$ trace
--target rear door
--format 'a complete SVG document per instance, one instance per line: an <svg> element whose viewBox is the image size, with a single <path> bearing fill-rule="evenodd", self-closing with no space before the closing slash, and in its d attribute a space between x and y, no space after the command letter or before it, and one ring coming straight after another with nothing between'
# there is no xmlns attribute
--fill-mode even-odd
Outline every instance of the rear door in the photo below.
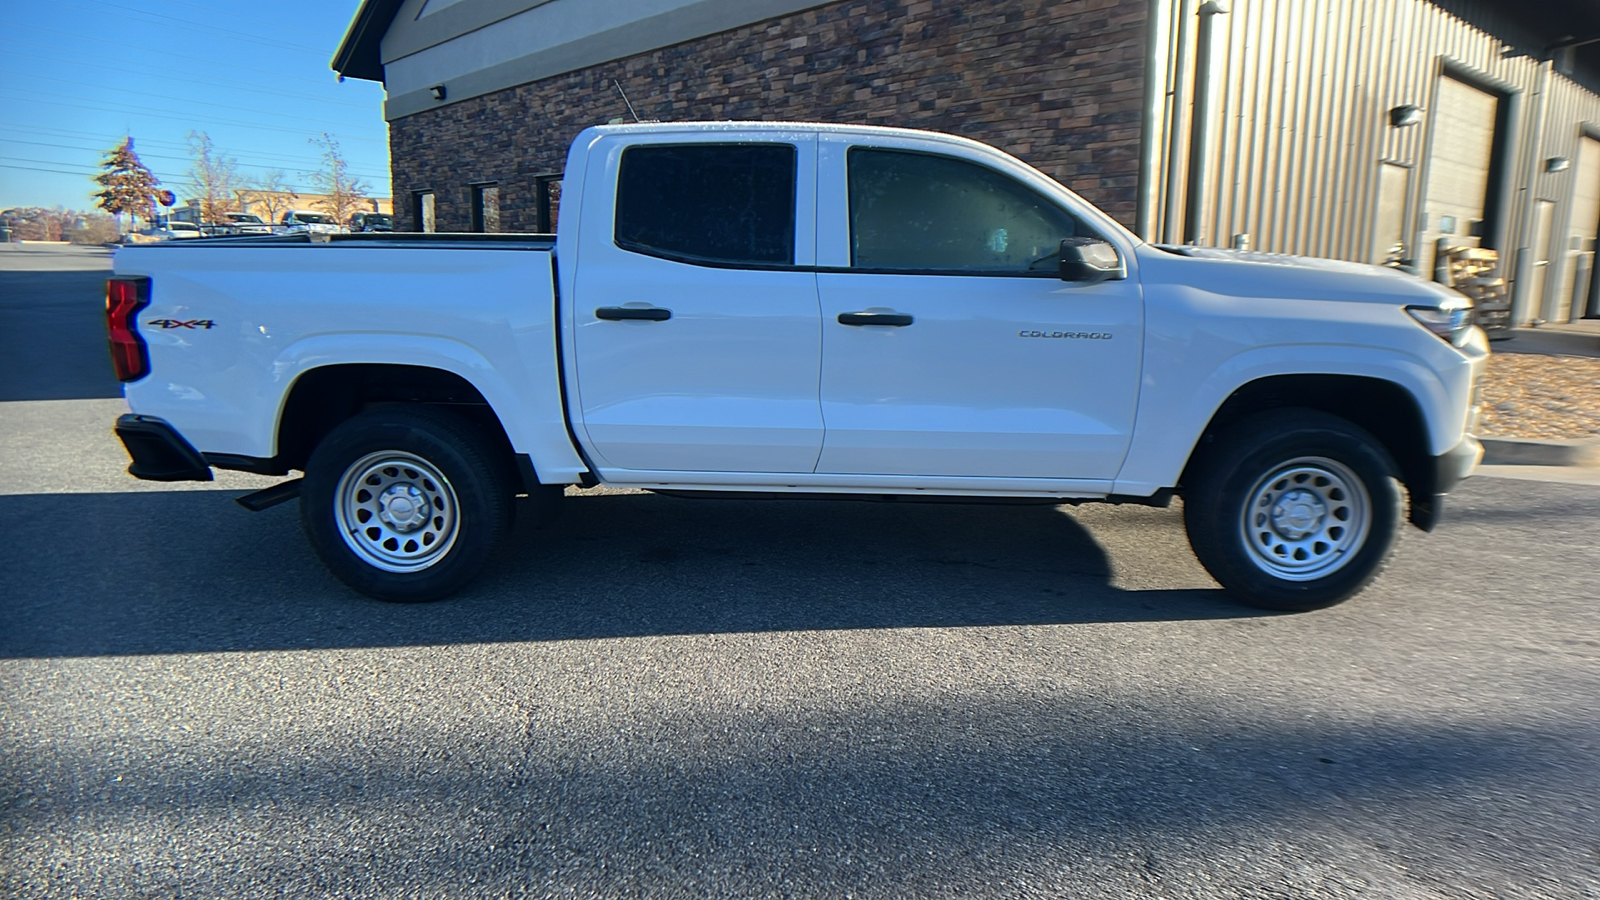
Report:
<svg viewBox="0 0 1600 900"><path fill-rule="evenodd" d="M821 348L815 271L815 136L805 132L782 133L758 142L732 142L715 134L641 134L608 136L593 148L583 193L605 201L584 207L573 300L576 383L569 386L580 412L577 427L602 469L641 471L807 473L815 468L823 436L818 390Z"/></svg>

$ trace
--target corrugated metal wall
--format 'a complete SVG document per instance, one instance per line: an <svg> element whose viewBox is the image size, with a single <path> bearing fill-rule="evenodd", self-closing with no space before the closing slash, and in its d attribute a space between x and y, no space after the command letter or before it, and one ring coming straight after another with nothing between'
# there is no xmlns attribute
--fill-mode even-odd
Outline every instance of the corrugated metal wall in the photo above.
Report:
<svg viewBox="0 0 1600 900"><path fill-rule="evenodd" d="M1561 172L1545 172L1549 157L1576 159L1584 128L1600 137L1600 97L1551 70L1537 55L1542 49L1506 11L1507 4L1478 0L1471 17L1492 34L1422 0L1153 0L1152 85L1165 85L1166 95L1152 97L1149 173L1142 221L1147 239L1226 246L1244 234L1253 249L1367 261L1382 260L1380 210L1404 209L1404 227L1394 222L1420 272L1430 273L1437 222L1424 215L1439 79L1447 76L1500 96L1502 141L1497 190L1487 225L1508 279L1518 274L1519 251L1532 241L1534 200L1554 200L1554 232L1567 236L1577 164ZM1550 291L1570 282L1571 252L1559 253L1546 280ZM1390 110L1406 105L1421 107L1419 124L1398 128L1390 123ZM1517 309L1523 322L1547 308L1540 298L1520 296ZM1404 200L1379 195L1382 184L1405 186ZM1197 59L1203 64L1209 51L1209 66L1196 78ZM1191 169L1191 148L1202 155Z"/></svg>
<svg viewBox="0 0 1600 900"><path fill-rule="evenodd" d="M1580 145L1583 137L1600 138L1600 97L1557 74L1551 76L1548 88L1549 99L1534 193L1537 199L1554 201L1554 237L1543 297L1528 297L1529 315L1556 321L1565 320L1570 312L1574 270L1586 266L1593 271L1596 258L1592 240L1586 246L1572 247L1573 240L1579 233L1593 236L1600 222L1580 221L1573 216L1580 169ZM1570 161L1566 169L1558 173L1544 172L1545 161L1553 157ZM1533 240L1531 225L1526 243Z"/></svg>

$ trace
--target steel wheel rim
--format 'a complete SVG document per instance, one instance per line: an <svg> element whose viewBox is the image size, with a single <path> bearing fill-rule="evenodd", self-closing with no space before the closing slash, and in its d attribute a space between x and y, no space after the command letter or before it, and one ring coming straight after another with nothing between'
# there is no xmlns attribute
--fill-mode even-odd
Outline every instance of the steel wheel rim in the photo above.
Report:
<svg viewBox="0 0 1600 900"><path fill-rule="evenodd" d="M1346 465L1321 457L1301 457L1276 466L1256 482L1247 493L1240 519L1240 534L1248 558L1259 569L1275 577L1291 581L1309 581L1332 574L1350 563L1365 543L1371 527L1373 503L1364 483Z"/></svg>
<svg viewBox="0 0 1600 900"><path fill-rule="evenodd" d="M368 454L347 467L334 494L336 523L346 546L365 562L384 571L400 573L421 571L435 565L449 552L459 533L458 501L452 486L432 464L411 453L390 450Z"/></svg>

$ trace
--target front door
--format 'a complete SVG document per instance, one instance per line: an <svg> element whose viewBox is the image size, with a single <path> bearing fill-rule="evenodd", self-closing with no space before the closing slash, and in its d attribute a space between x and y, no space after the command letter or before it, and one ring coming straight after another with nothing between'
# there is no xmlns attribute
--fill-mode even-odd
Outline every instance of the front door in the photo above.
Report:
<svg viewBox="0 0 1600 900"><path fill-rule="evenodd" d="M584 192L599 208L584 202L572 311L577 378L569 387L581 411L579 427L596 465L623 481L616 471L809 473L814 469L823 438L818 392L820 344L814 261L814 137L800 133L791 139L739 144L687 138L685 143L633 145L618 135L592 155L608 162L590 170Z"/></svg>
<svg viewBox="0 0 1600 900"><path fill-rule="evenodd" d="M1113 480L1130 443L1141 359L1142 304L1137 280L1130 278L1088 285L1063 282L1058 276L1058 251L1064 237L1099 236L1060 197L957 152L933 152L887 137L873 146L830 144L824 136L820 186L833 200L820 205L842 221L821 223L819 232L848 234L847 256L818 273L823 342L821 400L826 432L818 473Z"/></svg>
<svg viewBox="0 0 1600 900"><path fill-rule="evenodd" d="M1600 232L1600 139L1585 134L1581 139L1575 170L1574 186L1570 208L1566 249L1566 273L1562 291L1552 297L1545 318L1553 322L1565 321L1570 317L1581 318L1585 311L1592 284L1597 236Z"/></svg>
<svg viewBox="0 0 1600 900"><path fill-rule="evenodd" d="M1518 324L1526 324L1527 319L1534 317L1545 317L1544 298L1551 283L1550 278L1552 255L1553 219L1556 203L1549 200L1535 200L1534 229L1534 258L1532 263L1528 307L1535 312L1530 315L1525 312Z"/></svg>

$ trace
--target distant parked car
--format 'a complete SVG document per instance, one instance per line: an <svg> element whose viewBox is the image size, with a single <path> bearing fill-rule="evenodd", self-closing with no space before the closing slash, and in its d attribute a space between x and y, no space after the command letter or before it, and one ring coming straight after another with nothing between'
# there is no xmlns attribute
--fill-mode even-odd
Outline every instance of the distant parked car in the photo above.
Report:
<svg viewBox="0 0 1600 900"><path fill-rule="evenodd" d="M265 222L258 216L253 214L240 212L229 212L218 215L216 224L221 234L271 234L273 230L272 226Z"/></svg>
<svg viewBox="0 0 1600 900"><path fill-rule="evenodd" d="M392 215L375 212L357 212L351 216L349 227L351 232L391 232L393 228Z"/></svg>
<svg viewBox="0 0 1600 900"><path fill-rule="evenodd" d="M331 216L324 213L302 210L289 210L282 215L281 223L290 232L330 233L341 233L347 230Z"/></svg>
<svg viewBox="0 0 1600 900"><path fill-rule="evenodd" d="M126 234L121 240L125 243L146 243L188 238L195 238L205 236L197 224L184 222L171 222L163 227L154 226Z"/></svg>

